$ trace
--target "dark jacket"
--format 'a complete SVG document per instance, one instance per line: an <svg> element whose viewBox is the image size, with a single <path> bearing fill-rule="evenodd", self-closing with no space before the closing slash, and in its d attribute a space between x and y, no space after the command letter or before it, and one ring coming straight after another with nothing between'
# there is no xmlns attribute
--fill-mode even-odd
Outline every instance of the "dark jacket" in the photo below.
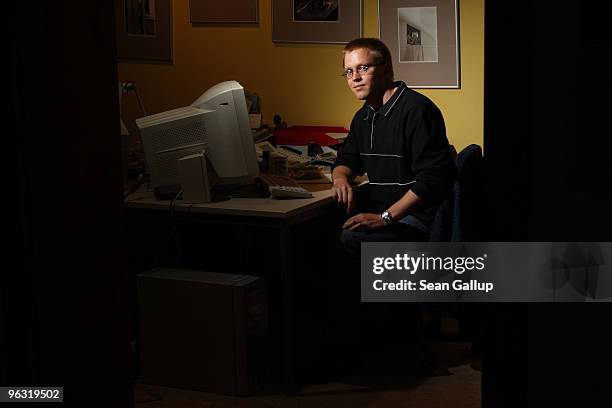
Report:
<svg viewBox="0 0 612 408"><path fill-rule="evenodd" d="M451 150L446 136L444 120L440 111L430 99L406 87L403 82L399 81L395 84L398 88L389 100L376 111L366 103L354 116L346 143L339 152L335 165L344 165L350 168L355 175L369 174L371 200L376 211L383 211L397 201L410 189L423 200L418 207L409 212L427 225L431 224L438 206L449 193L455 172L451 157Z"/></svg>

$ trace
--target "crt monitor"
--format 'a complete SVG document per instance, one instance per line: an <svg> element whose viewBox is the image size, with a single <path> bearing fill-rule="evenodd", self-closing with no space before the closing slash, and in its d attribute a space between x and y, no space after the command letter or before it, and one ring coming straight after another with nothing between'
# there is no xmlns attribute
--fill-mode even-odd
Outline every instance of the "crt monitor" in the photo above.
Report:
<svg viewBox="0 0 612 408"><path fill-rule="evenodd" d="M222 129L220 133L209 133L208 138L208 146L206 155L211 164L214 171L219 178L218 180L211 180L212 184L231 184L235 182L241 183L242 179L250 181L256 177L259 170L254 142L251 131L244 89L237 81L226 81L215 85L202 94L191 106L200 109L215 111L215 118Z"/></svg>
<svg viewBox="0 0 612 408"><path fill-rule="evenodd" d="M140 130L144 149L146 163L153 188L180 188L178 169L179 158L204 151L209 165L209 176L211 185L244 184L250 183L258 175L258 167L254 143L251 132L243 87L237 81L226 81L213 86L205 92L190 106L171 110L137 119L136 122Z"/></svg>

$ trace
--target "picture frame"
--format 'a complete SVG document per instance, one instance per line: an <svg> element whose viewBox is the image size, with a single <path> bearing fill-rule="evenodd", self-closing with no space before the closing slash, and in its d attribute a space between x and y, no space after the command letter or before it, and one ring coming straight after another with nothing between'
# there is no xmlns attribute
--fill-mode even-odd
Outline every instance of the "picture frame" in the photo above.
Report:
<svg viewBox="0 0 612 408"><path fill-rule="evenodd" d="M190 22L193 24L258 24L259 18L259 4L258 0L190 0Z"/></svg>
<svg viewBox="0 0 612 408"><path fill-rule="evenodd" d="M121 61L162 62L172 62L172 0L115 0L117 58Z"/></svg>
<svg viewBox="0 0 612 408"><path fill-rule="evenodd" d="M460 64L458 0L378 0L379 20L379 38L389 47L393 61L393 66L396 79L403 80L410 88L460 88Z"/></svg>
<svg viewBox="0 0 612 408"><path fill-rule="evenodd" d="M354 39L362 36L362 0L273 0L272 5L273 9L272 24L272 41L280 43L310 43L345 44Z"/></svg>

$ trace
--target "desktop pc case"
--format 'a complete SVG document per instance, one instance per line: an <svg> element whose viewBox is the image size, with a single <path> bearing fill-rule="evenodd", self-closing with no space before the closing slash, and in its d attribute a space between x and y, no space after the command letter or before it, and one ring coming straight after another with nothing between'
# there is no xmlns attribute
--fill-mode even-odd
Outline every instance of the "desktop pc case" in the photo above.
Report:
<svg viewBox="0 0 612 408"><path fill-rule="evenodd" d="M142 382L221 394L243 396L251 394L266 383L270 374L268 360L268 340L269 336L266 295L266 289L263 279L251 276L188 270L156 268L138 275L138 290L141 374Z"/></svg>

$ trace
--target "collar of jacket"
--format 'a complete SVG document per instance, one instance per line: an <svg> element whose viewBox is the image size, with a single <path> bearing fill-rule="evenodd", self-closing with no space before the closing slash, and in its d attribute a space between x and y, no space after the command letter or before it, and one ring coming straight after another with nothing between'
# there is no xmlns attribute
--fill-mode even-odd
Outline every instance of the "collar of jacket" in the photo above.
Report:
<svg viewBox="0 0 612 408"><path fill-rule="evenodd" d="M402 81L395 81L394 86L398 88L396 90L388 101L377 110L374 110L371 106L366 103L365 105L367 112L367 114L364 120L371 120L375 113L378 113L384 116L388 116L388 115L396 104L399 99L406 89L407 88L406 84Z"/></svg>

